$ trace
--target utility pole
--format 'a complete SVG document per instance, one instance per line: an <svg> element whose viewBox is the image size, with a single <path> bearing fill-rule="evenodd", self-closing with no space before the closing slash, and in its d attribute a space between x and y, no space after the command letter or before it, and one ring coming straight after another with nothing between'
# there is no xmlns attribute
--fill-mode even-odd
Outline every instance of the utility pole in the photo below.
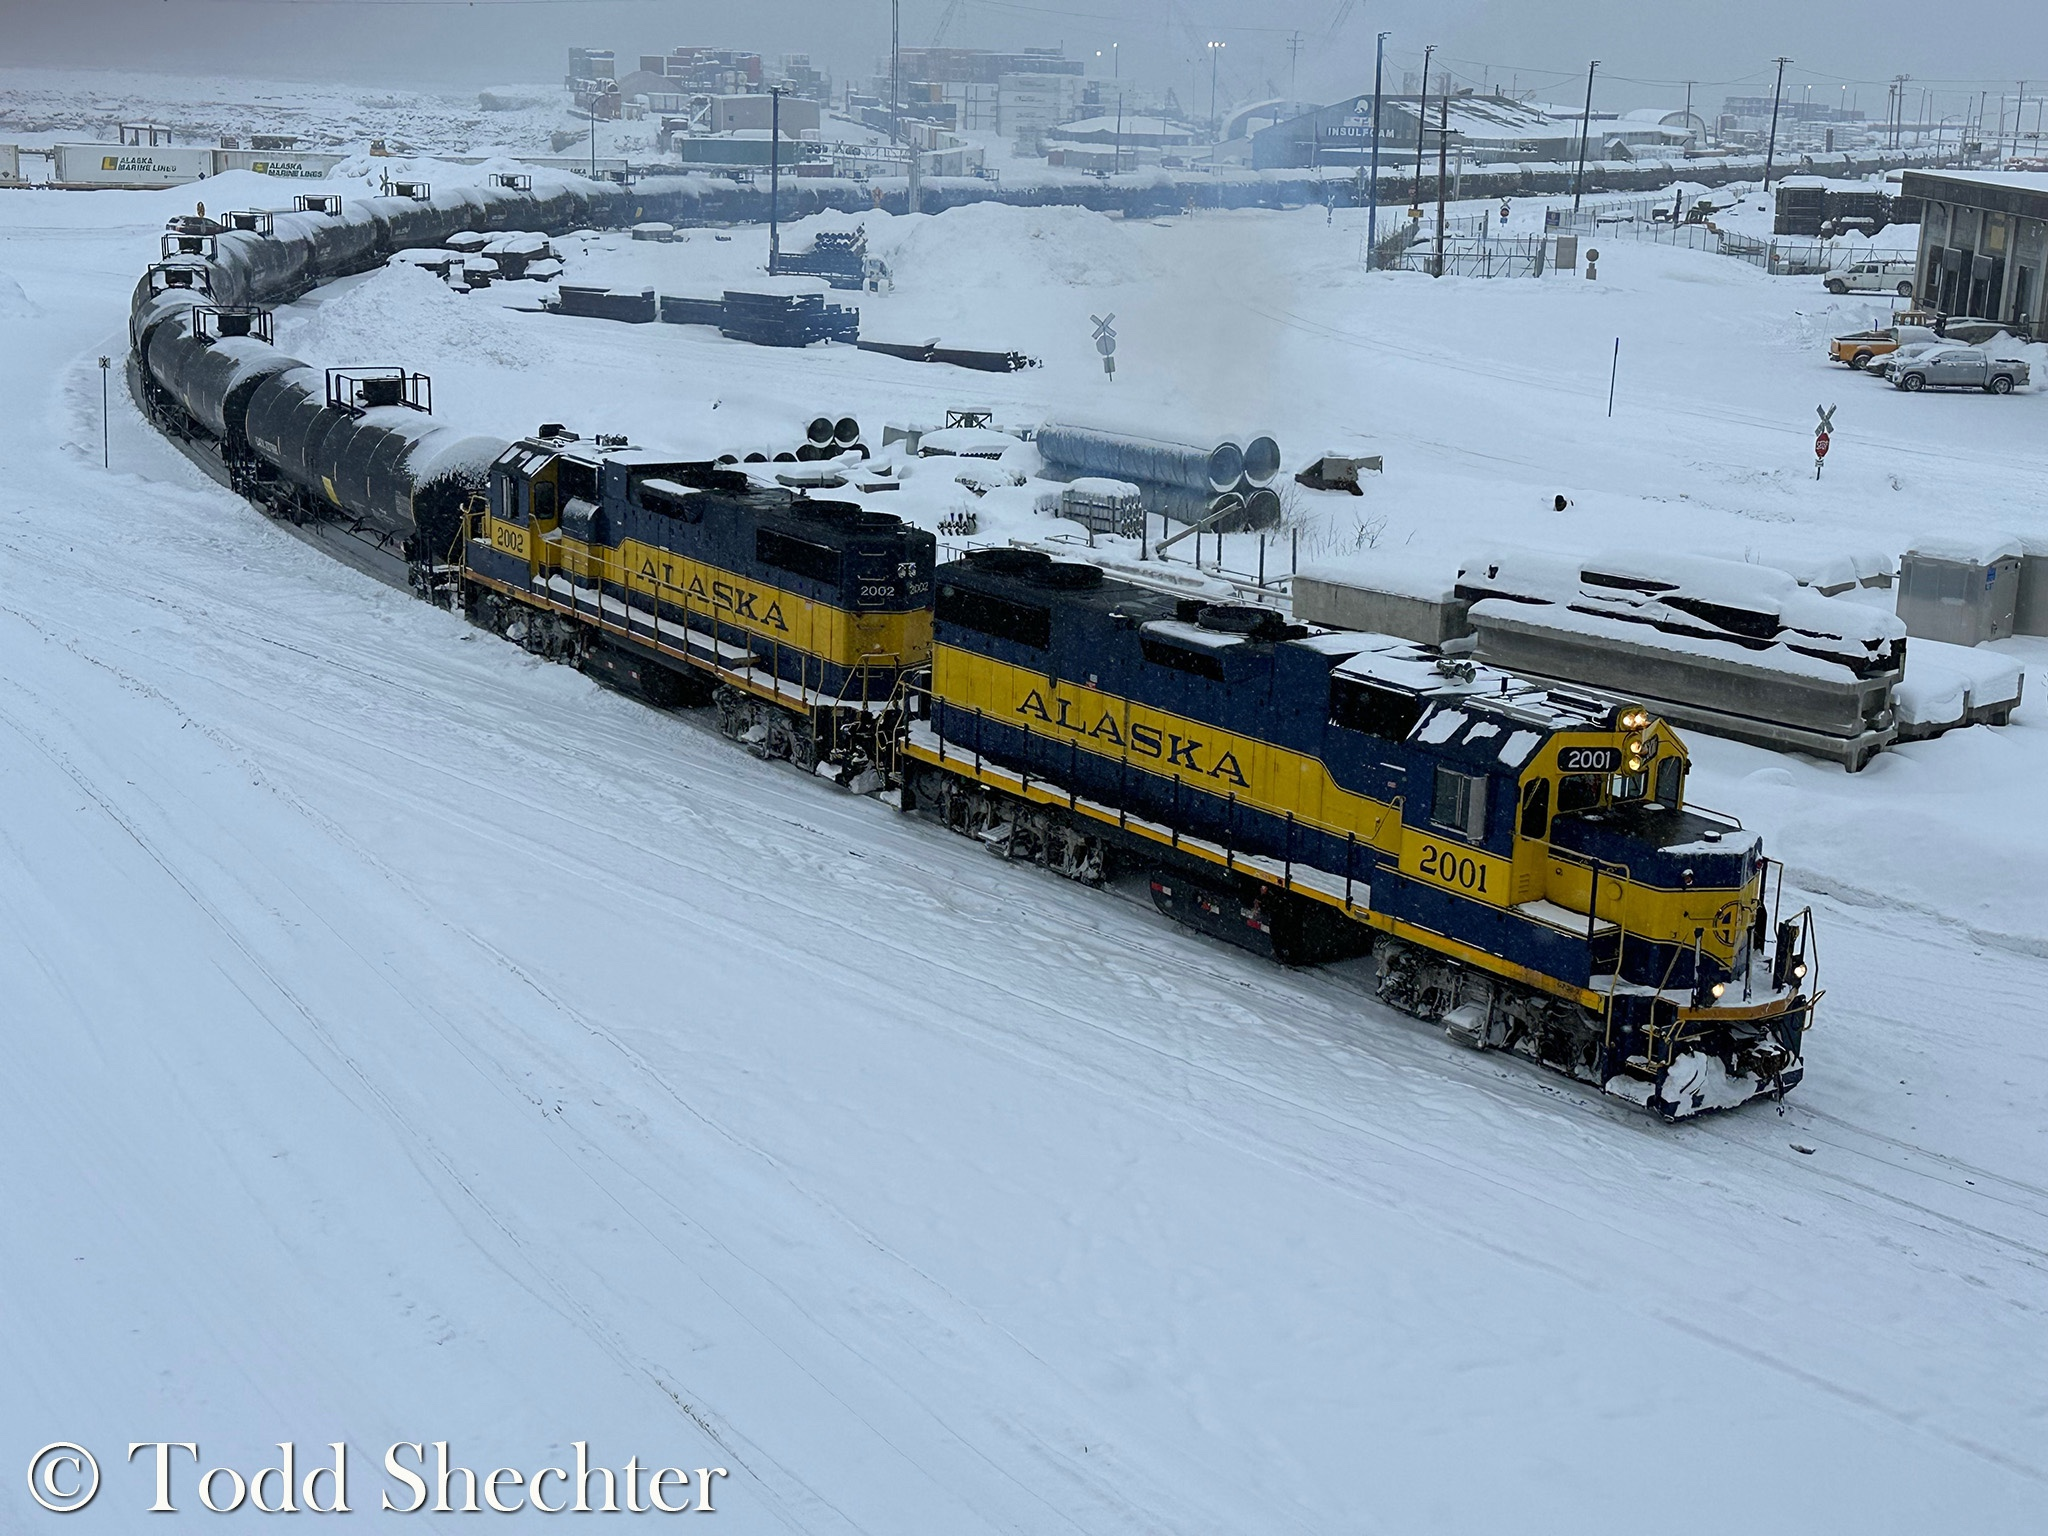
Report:
<svg viewBox="0 0 2048 1536"><path fill-rule="evenodd" d="M1892 147L1896 150L1901 148L1903 143L1905 86L1911 77L1905 73L1894 77L1895 113L1892 140Z"/></svg>
<svg viewBox="0 0 2048 1536"><path fill-rule="evenodd" d="M1775 147L1782 94L1782 84L1784 69L1791 60L1783 56L1776 58L1777 76L1774 92L1773 107L1763 182L1764 190L1768 194L1775 158Z"/></svg>
<svg viewBox="0 0 2048 1536"><path fill-rule="evenodd" d="M2019 83L2019 92L2016 106L2014 124L2014 158L2020 157L2022 146L2023 115L2025 98L2026 82L2022 79Z"/></svg>
<svg viewBox="0 0 2048 1536"><path fill-rule="evenodd" d="M900 0L891 0L891 95L890 104L891 144L900 143Z"/></svg>
<svg viewBox="0 0 2048 1536"><path fill-rule="evenodd" d="M1426 45L1415 118L1417 125L1417 141L1414 176L1411 191L1410 218L1417 220L1421 218L1420 191L1424 145L1426 137L1426 108L1429 68L1435 45Z"/></svg>
<svg viewBox="0 0 2048 1536"><path fill-rule="evenodd" d="M768 271L770 276L778 275L779 257L779 155L780 141L779 118L781 100L786 88L779 85L771 87L771 208Z"/></svg>
<svg viewBox="0 0 2048 1536"><path fill-rule="evenodd" d="M1449 128L1448 124L1450 97L1447 82L1441 96L1441 117L1440 121L1436 243L1435 248L1435 277L1442 278L1445 269L1448 157L1447 153Z"/></svg>
<svg viewBox="0 0 2048 1536"><path fill-rule="evenodd" d="M1600 62L1596 59L1589 64L1588 80L1582 124L1581 142L1577 170L1574 183L1574 213L1578 211L1580 206L1591 121L1591 112L1595 72Z"/></svg>
<svg viewBox="0 0 2048 1536"><path fill-rule="evenodd" d="M1305 44L1302 32L1295 30L1289 37L1285 45L1290 56L1290 80L1289 101L1290 105L1297 99L1298 69L1298 56Z"/></svg>
<svg viewBox="0 0 2048 1536"><path fill-rule="evenodd" d="M1376 43L1375 76L1371 133L1367 263L1369 271L1376 267L1378 259L1376 235L1379 190L1378 186L1383 97L1382 92L1384 45L1389 33L1383 31L1378 34Z"/></svg>
<svg viewBox="0 0 2048 1536"><path fill-rule="evenodd" d="M1212 145L1216 142L1220 129L1220 121L1218 115L1218 89L1217 82L1220 53L1226 44L1219 41L1211 41L1207 43L1212 65L1212 81L1210 131Z"/></svg>
<svg viewBox="0 0 2048 1536"><path fill-rule="evenodd" d="M1694 81L1689 80L1685 82L1686 88L1685 113L1687 131L1689 136L1691 132L1692 112L1692 101ZM1704 143L1700 147L1705 148Z"/></svg>

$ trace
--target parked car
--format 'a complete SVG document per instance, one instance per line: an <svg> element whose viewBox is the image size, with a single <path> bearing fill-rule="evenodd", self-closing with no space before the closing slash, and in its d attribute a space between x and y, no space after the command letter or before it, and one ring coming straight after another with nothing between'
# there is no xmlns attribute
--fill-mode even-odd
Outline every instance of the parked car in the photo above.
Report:
<svg viewBox="0 0 2048 1536"><path fill-rule="evenodd" d="M1917 264L1914 258L1866 258L1837 265L1825 274L1824 283L1828 292L1839 295L1851 292L1892 292L1908 297L1912 296Z"/></svg>
<svg viewBox="0 0 2048 1536"><path fill-rule="evenodd" d="M1899 389L1914 392L1929 388L1974 388L1997 394L2007 394L2029 382L2029 365L2023 361L1993 357L1979 347L1948 345L1914 350L1903 356L1895 356L1884 365L1885 376Z"/></svg>
<svg viewBox="0 0 2048 1536"><path fill-rule="evenodd" d="M1886 356L1907 345L1932 343L1942 341L1930 328L1906 325L1897 325L1878 329L1851 333L1834 338L1830 345L1830 357L1854 369L1863 370L1876 359Z"/></svg>

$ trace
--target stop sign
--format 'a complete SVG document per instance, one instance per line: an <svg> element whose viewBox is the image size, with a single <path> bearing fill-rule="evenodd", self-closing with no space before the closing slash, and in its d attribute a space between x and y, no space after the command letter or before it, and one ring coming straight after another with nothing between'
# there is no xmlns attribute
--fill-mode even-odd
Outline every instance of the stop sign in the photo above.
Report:
<svg viewBox="0 0 2048 1536"><path fill-rule="evenodd" d="M1827 456L1830 445L1830 435L1823 432L1816 434L1815 449L1816 457L1823 459Z"/></svg>

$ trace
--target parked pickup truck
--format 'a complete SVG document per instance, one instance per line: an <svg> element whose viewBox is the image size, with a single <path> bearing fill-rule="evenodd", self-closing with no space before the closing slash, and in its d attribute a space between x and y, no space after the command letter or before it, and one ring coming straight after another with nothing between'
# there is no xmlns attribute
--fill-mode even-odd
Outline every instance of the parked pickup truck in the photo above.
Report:
<svg viewBox="0 0 2048 1536"><path fill-rule="evenodd" d="M1911 257L1892 259L1865 258L1835 266L1826 273L1824 281L1827 291L1838 295L1850 292L1894 292L1907 298L1912 295L1917 262Z"/></svg>
<svg viewBox="0 0 2048 1536"><path fill-rule="evenodd" d="M1966 345L1979 345L2007 329L1994 321L1970 319L1951 319L1945 323L1941 334L1926 326L1903 323L1867 331L1849 333L1835 338L1830 343L1830 357L1854 369L1863 369L1873 361L1906 346L1951 342Z"/></svg>
<svg viewBox="0 0 2048 1536"><path fill-rule="evenodd" d="M2025 361L1993 357L1979 347L1947 345L1916 350L1884 363L1884 374L1897 388L1914 393L1928 388L1973 388L1996 394L2007 394L2029 382L2030 369Z"/></svg>
<svg viewBox="0 0 2048 1536"><path fill-rule="evenodd" d="M1864 369L1875 359L1888 355L1902 346L1941 340L1931 329L1917 326L1897 325L1889 327L1850 333L1834 338L1830 344L1830 357L1856 370Z"/></svg>

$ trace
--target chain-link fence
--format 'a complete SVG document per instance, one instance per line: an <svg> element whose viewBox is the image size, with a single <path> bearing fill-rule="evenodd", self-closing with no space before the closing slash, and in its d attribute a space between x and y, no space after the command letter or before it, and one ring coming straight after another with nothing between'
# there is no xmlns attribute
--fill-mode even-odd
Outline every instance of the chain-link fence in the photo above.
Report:
<svg viewBox="0 0 2048 1536"><path fill-rule="evenodd" d="M1463 236L1454 242L1447 240L1440 258L1433 241L1420 242L1394 255L1385 265L1390 270L1421 272L1431 275L1483 277L1541 277L1545 271L1546 239L1538 236L1497 238L1479 242Z"/></svg>

